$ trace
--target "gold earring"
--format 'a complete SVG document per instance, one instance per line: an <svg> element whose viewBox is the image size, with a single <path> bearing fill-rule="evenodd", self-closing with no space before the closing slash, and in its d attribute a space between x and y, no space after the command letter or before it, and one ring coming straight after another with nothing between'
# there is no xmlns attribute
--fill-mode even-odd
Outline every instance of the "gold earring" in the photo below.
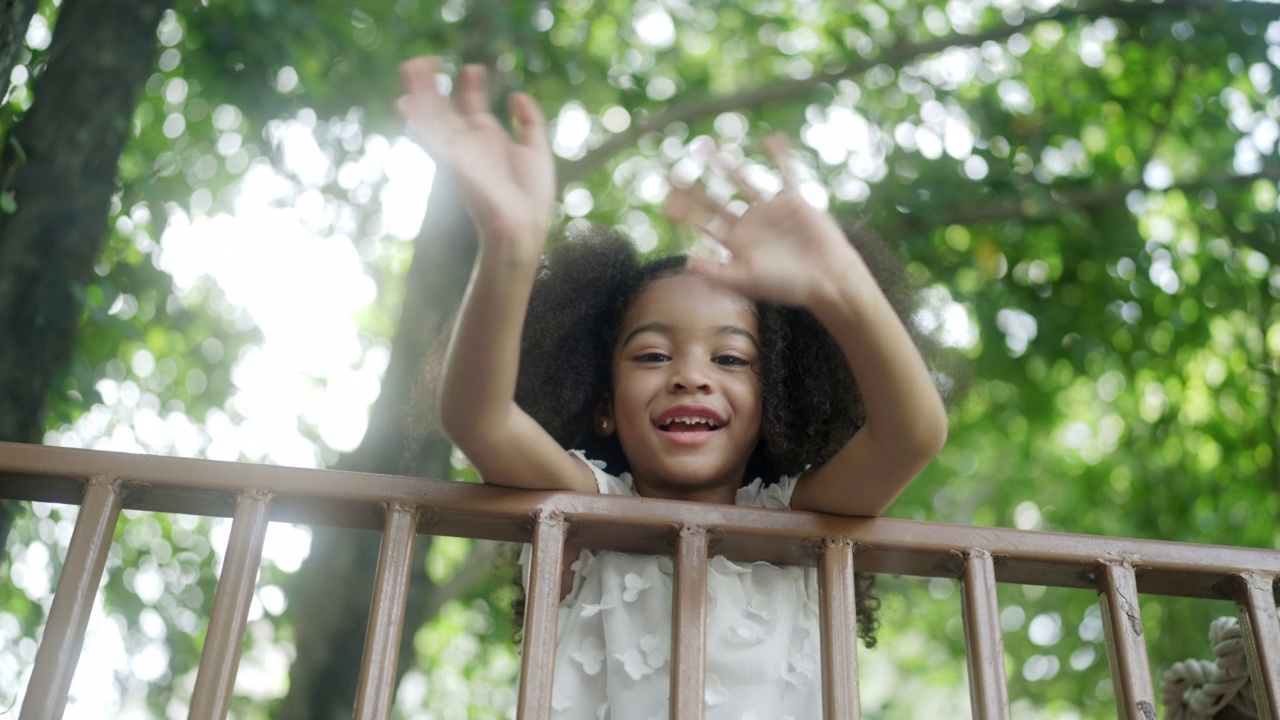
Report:
<svg viewBox="0 0 1280 720"><path fill-rule="evenodd" d="M605 433L609 432L611 424L609 418L600 418L599 423L599 429L601 433Z"/></svg>

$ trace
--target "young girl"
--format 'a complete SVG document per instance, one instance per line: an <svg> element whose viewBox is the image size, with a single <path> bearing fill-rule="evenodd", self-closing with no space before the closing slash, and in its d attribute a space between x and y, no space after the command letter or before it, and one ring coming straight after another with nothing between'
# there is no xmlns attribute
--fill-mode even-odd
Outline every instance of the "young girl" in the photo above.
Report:
<svg viewBox="0 0 1280 720"><path fill-rule="evenodd" d="M877 517L936 454L946 438L946 414L930 373L900 315L906 310L904 283L876 281L893 260L878 244L858 241L856 250L832 218L806 203L798 193L785 138L770 136L764 147L782 181L782 191L768 198L734 164L719 164L749 207L737 216L697 187L673 189L665 208L674 220L698 228L731 252L729 261L674 257L641 264L629 242L608 231L581 232L541 259L553 212L556 184L543 115L528 95L512 94L509 109L519 134L514 140L489 112L484 68L463 68L452 100L437 90L435 60L423 57L404 63L400 111L420 144L456 183L479 233L479 252L444 361L438 407L444 429L488 483L519 488L606 493ZM571 558L560 616L553 703L555 718L666 718L672 579L670 558L587 551ZM810 568L737 563L716 557L708 571L707 719L821 718L816 572ZM863 637L871 633L873 604L860 592L858 614Z"/></svg>

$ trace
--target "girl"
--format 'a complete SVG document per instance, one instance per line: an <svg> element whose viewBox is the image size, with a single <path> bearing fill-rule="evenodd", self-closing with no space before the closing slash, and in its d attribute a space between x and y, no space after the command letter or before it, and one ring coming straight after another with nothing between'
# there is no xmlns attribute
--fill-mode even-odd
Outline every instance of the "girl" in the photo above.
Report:
<svg viewBox="0 0 1280 720"><path fill-rule="evenodd" d="M444 429L488 483L519 488L609 493L865 516L879 516L940 449L947 433L945 409L912 337L873 271L893 266L873 242L852 246L832 218L802 200L780 135L765 140L765 149L781 179L782 191L768 198L734 164L719 164L749 206L739 217L695 187L672 190L665 209L674 220L700 229L729 251L732 259L669 258L641 265L626 240L601 230L572 237L540 261L553 214L555 176L543 115L528 95L512 94L509 109L519 135L514 140L489 112L484 68L464 67L452 100L436 89L437 61L420 57L401 66L406 93L397 104L413 135L457 184L479 234L479 252L448 348L439 385L439 413ZM556 718L645 718L666 716L672 576L670 558L587 551L572 561L561 612L553 703ZM812 569L712 559L708 574L707 719L821 718L816 574ZM870 636L872 603L860 592L859 619L864 637ZM886 288L904 298L906 288L897 281Z"/></svg>

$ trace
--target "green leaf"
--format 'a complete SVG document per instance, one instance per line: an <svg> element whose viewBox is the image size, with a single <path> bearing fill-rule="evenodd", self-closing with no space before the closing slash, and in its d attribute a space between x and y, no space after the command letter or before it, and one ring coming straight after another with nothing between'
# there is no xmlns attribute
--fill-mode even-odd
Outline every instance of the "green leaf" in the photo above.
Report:
<svg viewBox="0 0 1280 720"><path fill-rule="evenodd" d="M27 156L25 151L21 144L16 137L10 136L9 139L9 144L14 154L15 159L19 163L25 163L27 160Z"/></svg>

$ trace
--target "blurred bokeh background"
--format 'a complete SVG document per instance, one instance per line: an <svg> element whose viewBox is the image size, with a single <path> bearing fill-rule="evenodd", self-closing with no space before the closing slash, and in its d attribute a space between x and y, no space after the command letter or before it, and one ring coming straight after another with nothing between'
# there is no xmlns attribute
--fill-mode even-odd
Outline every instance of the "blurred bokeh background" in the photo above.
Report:
<svg viewBox="0 0 1280 720"><path fill-rule="evenodd" d="M794 137L808 197L841 218L863 218L900 254L928 301L916 319L964 363L968 390L953 411L950 444L889 513L907 519L1280 548L1280 244L1278 240L1280 3L1216 0L625 0L370 0L360 3L273 0L15 0L0 27L0 440L293 465L398 473L404 456L405 404L417 364L457 302L475 247L447 178L410 142L393 110L400 60L421 53L494 67L495 103L515 88L533 94L548 115L562 188L561 218L622 227L645 252L684 249L695 239L675 233L657 214L671 168L695 173L688 146L706 135L763 166L755 140L778 129ZM126 511L119 526L66 717L184 717L230 521ZM235 718L349 718L378 547L377 534L272 525L231 712ZM420 539L395 711L402 718L502 718L511 706L518 649L510 642L510 566L503 549L451 538ZM1009 679L1017 718L1114 718L1100 618L1093 593L1014 585L1000 589ZM862 705L867 718L968 717L957 583L884 576L881 642L863 655ZM0 501L0 715L17 711L77 508ZM1145 598L1141 606L1154 673L1187 656L1211 657L1207 626L1229 603ZM468 479L467 465L438 440L415 459L419 475Z"/></svg>

